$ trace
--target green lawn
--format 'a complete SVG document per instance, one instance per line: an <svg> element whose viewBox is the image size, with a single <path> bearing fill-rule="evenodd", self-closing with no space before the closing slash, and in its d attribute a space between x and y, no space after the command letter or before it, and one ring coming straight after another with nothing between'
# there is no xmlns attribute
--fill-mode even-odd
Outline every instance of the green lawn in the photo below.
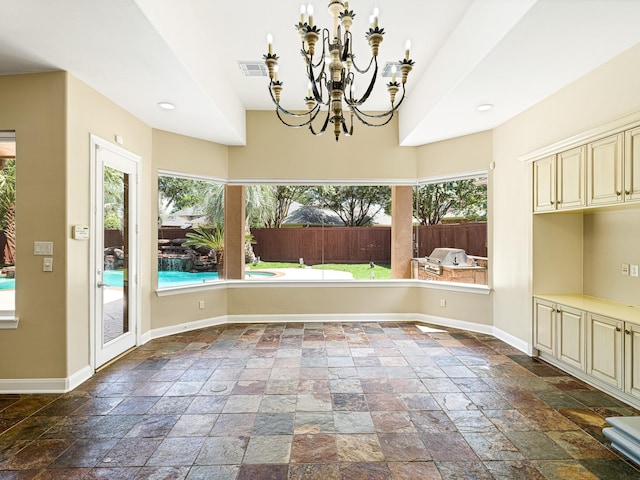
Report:
<svg viewBox="0 0 640 480"><path fill-rule="evenodd" d="M373 271L375 279L391 279L391 270L389 264L376 264L372 270L370 264L319 264L310 267L314 269L320 269L342 271L351 273L354 279L360 279L367 280L371 278L371 272ZM261 261L256 265L249 265L250 269L255 270L275 268L300 268L300 265L296 263L276 262L265 262Z"/></svg>

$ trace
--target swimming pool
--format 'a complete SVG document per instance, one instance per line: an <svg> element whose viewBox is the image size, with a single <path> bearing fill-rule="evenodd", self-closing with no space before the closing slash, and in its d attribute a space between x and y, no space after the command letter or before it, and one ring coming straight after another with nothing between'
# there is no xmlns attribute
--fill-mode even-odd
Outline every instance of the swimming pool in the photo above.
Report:
<svg viewBox="0 0 640 480"><path fill-rule="evenodd" d="M201 272L195 273L176 271L158 271L158 289L190 285L195 285L218 280L218 272ZM108 270L104 272L103 280L106 286L123 287L123 270ZM247 271L245 277L270 277L276 275L269 272L251 272Z"/></svg>
<svg viewBox="0 0 640 480"><path fill-rule="evenodd" d="M15 278L0 278L0 290L2 290L15 289Z"/></svg>

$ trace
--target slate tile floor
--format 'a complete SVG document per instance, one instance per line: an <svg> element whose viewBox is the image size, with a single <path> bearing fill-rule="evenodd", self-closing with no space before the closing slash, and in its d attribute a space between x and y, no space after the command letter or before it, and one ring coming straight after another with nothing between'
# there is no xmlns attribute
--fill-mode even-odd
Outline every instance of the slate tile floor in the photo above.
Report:
<svg viewBox="0 0 640 480"><path fill-rule="evenodd" d="M247 480L510 479L640 479L640 471L612 452L601 432L607 416L639 414L639 412L544 363L531 358L489 336L453 330L425 333L412 323L301 323L297 324L235 325L202 329L149 342L103 370L74 391L64 395L0 395L0 479L166 479Z"/></svg>

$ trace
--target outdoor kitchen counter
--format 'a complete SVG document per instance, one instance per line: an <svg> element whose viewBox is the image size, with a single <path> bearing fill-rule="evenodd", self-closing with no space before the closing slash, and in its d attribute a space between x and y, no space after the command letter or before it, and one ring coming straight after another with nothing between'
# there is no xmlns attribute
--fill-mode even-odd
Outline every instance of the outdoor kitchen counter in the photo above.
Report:
<svg viewBox="0 0 640 480"><path fill-rule="evenodd" d="M621 320L640 324L640 306L636 305L631 305L591 296L578 294L535 294L534 297L575 308L585 311Z"/></svg>

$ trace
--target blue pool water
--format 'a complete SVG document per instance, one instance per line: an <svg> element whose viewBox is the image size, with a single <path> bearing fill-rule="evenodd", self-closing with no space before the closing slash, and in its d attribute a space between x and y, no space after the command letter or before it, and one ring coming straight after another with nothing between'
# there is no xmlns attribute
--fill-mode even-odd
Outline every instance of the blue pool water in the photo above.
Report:
<svg viewBox="0 0 640 480"><path fill-rule="evenodd" d="M13 278L0 278L0 290L4 290L13 289L15 288L15 279Z"/></svg>
<svg viewBox="0 0 640 480"><path fill-rule="evenodd" d="M217 272L203 272L195 273L175 271L160 271L158 274L158 289L189 285L194 285L218 280L218 276ZM123 270L109 270L104 272L103 278L104 283L108 286L114 286L119 287L123 286ZM273 273L265 272L247 272L247 277L253 277L260 276L264 277L273 276Z"/></svg>

